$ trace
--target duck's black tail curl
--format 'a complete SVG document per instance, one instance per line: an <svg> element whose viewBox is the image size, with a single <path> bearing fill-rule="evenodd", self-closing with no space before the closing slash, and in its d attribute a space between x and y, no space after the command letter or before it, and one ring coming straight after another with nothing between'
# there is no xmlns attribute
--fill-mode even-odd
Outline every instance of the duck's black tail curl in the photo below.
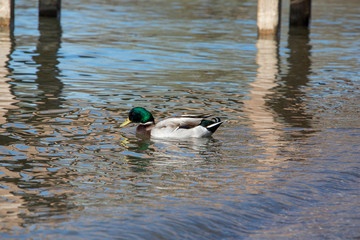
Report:
<svg viewBox="0 0 360 240"><path fill-rule="evenodd" d="M215 118L210 119L216 123L217 122L221 122L221 119L219 117L215 117Z"/></svg>
<svg viewBox="0 0 360 240"><path fill-rule="evenodd" d="M223 122L219 117L215 117L210 120L202 120L200 124L200 125L206 128L207 128L207 130L213 133L214 133Z"/></svg>

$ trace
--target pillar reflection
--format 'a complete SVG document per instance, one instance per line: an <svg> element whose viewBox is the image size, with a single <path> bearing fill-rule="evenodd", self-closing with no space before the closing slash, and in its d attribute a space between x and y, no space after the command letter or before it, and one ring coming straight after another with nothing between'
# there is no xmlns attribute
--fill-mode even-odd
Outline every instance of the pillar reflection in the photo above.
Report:
<svg viewBox="0 0 360 240"><path fill-rule="evenodd" d="M15 184L1 180L5 178L16 178L20 176L20 174L9 170L1 165L0 166L0 231L3 232L15 227L20 227L24 220L18 216L24 204L24 201L19 195L13 194L21 189ZM0 125L6 124L7 120L8 109L15 108L14 102L16 104L15 96L13 96L9 82L12 79L8 79L9 71L7 67L10 56L13 50L13 45L11 39L12 31L4 28L0 33ZM5 145L14 140L5 135L0 135L0 145Z"/></svg>
<svg viewBox="0 0 360 240"><path fill-rule="evenodd" d="M256 62L258 65L258 71L255 80L250 85L250 90L248 95L249 100L244 101L244 110L247 114L248 117L251 122L252 127L256 135L261 139L265 152L264 154L267 155L269 160L275 160L277 151L278 141L281 136L281 132L278 130L282 127L280 122L275 121L276 114L272 109L267 106L268 95L272 93L272 89L277 86L276 79L279 71L278 56L278 40L273 38L259 38L256 44L257 49Z"/></svg>
<svg viewBox="0 0 360 240"><path fill-rule="evenodd" d="M281 120L291 127L310 128L312 117L306 110L306 103L304 103L304 97L305 93L301 90L309 81L308 77L310 73L311 65L310 54L311 46L309 43L309 30L306 28L298 27L293 27L289 29L288 44L289 54L287 60L287 73L280 75L280 84L274 88L271 97L269 97L268 105L273 109Z"/></svg>
<svg viewBox="0 0 360 240"><path fill-rule="evenodd" d="M62 28L59 19L55 18L39 17L39 29L40 35L35 53L39 53L32 57L38 66L39 66L36 73L37 76L36 83L38 83L38 88L41 92L39 96L40 100L38 104L39 110L43 110L56 109L60 108L62 100L61 97L61 93L63 88L63 84L59 78L60 72L58 66L59 62L58 58L59 58L58 52L61 45Z"/></svg>
<svg viewBox="0 0 360 240"><path fill-rule="evenodd" d="M61 27L59 21L55 19L40 18L39 23L40 36L35 53L33 57L37 67L35 84L27 79L27 75L17 74L16 64L24 63L15 52L22 48L17 47L9 32L0 32L0 123L1 127L0 136L0 231L4 233L10 232L15 228L20 228L29 222L52 221L48 220L52 215L69 212L76 207L72 201L68 199L72 192L71 180L76 177L70 169L59 167L57 163L58 157L54 152L60 152L64 150L56 146L42 145L39 139L49 137L54 130L50 124L42 124L43 116L38 116L39 111L26 114L26 103L32 103L32 110L48 110L60 108L62 103L61 96L63 85L59 78L60 71L58 67L58 53L61 42Z"/></svg>
<svg viewBox="0 0 360 240"><path fill-rule="evenodd" d="M8 30L0 31L0 124L6 123L6 115L9 108L15 108L14 103L16 103L15 97L11 91L11 86L9 83L10 79L8 78L9 70L7 66L9 59L9 55L11 55L13 47L12 48L11 35L13 33Z"/></svg>
<svg viewBox="0 0 360 240"><path fill-rule="evenodd" d="M256 46L257 48L257 54L256 61L258 65L258 72L256 78L253 82L248 96L250 99L244 102L244 109L247 114L255 133L261 142L268 160L282 159L282 154L279 152L286 151L295 153L299 149L298 145L301 144L301 139L311 135L315 131L311 128L312 116L307 110L306 97L303 88L309 81L308 77L311 71L311 58L310 60L311 46L309 43L309 32L307 28L290 28L288 39L288 44L289 54L287 58L286 66L280 67L279 45L277 39L258 39ZM293 129L292 131L284 131L285 127L289 127ZM279 69L287 69L282 74Z"/></svg>

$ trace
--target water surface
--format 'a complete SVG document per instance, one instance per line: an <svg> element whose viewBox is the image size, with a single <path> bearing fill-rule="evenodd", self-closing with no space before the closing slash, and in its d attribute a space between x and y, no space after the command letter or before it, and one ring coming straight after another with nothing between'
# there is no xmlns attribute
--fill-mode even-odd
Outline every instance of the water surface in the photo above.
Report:
<svg viewBox="0 0 360 240"><path fill-rule="evenodd" d="M203 0L189 1L77 1L63 2L61 21L37 17L37 3L32 1L16 1L15 32L1 32L0 73L0 215L1 239L97 239L102 238L125 239L355 239L360 237L359 165L360 143L360 103L358 1L313 1L312 23L309 30L287 28L288 2L284 1L284 14L280 41L256 39L256 1L233 1L221 2ZM133 127L122 129L118 126L126 119L128 111L135 106L147 107L159 119L179 114L206 112L227 120L212 138L183 141L146 141L136 138Z"/></svg>

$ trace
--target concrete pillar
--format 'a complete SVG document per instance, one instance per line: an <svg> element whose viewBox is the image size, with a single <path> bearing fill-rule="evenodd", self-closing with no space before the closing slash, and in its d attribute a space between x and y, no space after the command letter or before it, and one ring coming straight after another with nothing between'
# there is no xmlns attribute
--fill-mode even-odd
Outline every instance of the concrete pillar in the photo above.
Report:
<svg viewBox="0 0 360 240"><path fill-rule="evenodd" d="M281 0L258 0L257 17L258 36L260 37L265 36L274 35L272 36L277 36L279 32L280 27L281 11Z"/></svg>
<svg viewBox="0 0 360 240"><path fill-rule="evenodd" d="M14 0L0 0L0 27L8 27L13 28L14 22Z"/></svg>
<svg viewBox="0 0 360 240"><path fill-rule="evenodd" d="M55 17L60 18L61 8L61 0L39 0L39 16L42 17Z"/></svg>
<svg viewBox="0 0 360 240"><path fill-rule="evenodd" d="M311 10L311 0L290 0L290 14L289 18L290 22L290 26L303 26L307 27L308 26L310 22Z"/></svg>

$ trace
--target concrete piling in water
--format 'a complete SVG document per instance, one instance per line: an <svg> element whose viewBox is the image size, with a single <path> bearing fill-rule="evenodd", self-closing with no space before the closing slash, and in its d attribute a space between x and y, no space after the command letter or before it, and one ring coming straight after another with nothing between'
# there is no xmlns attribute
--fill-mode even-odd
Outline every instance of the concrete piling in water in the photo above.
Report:
<svg viewBox="0 0 360 240"><path fill-rule="evenodd" d="M60 18L61 8L61 0L39 0L39 17L55 17Z"/></svg>
<svg viewBox="0 0 360 240"><path fill-rule="evenodd" d="M258 38L277 37L279 34L281 14L281 0L258 0L257 14L257 18ZM308 27L310 23L311 11L311 0L290 0L290 10L289 19L290 27L297 26L301 26Z"/></svg>
<svg viewBox="0 0 360 240"><path fill-rule="evenodd" d="M257 19L258 37L271 36L277 36L279 32L280 27L281 11L281 0L258 0L257 15Z"/></svg>
<svg viewBox="0 0 360 240"><path fill-rule="evenodd" d="M0 0L0 26L1 28L8 27L13 28L14 22L14 0Z"/></svg>
<svg viewBox="0 0 360 240"><path fill-rule="evenodd" d="M311 13L311 0L290 0L290 17L289 15L290 26L305 26L305 27L309 26Z"/></svg>
<svg viewBox="0 0 360 240"><path fill-rule="evenodd" d="M12 29L13 29L14 25L14 10L15 0L0 0L0 30L5 28ZM39 17L53 17L60 18L61 6L61 0L39 0Z"/></svg>
<svg viewBox="0 0 360 240"><path fill-rule="evenodd" d="M257 18L258 37L268 36L278 36L280 27L281 11L281 0L258 0ZM310 22L311 10L311 0L290 0L290 26L308 26ZM61 8L61 0L39 0L39 17L55 17L60 18ZM11 29L14 24L14 0L0 0L0 27L10 26Z"/></svg>

